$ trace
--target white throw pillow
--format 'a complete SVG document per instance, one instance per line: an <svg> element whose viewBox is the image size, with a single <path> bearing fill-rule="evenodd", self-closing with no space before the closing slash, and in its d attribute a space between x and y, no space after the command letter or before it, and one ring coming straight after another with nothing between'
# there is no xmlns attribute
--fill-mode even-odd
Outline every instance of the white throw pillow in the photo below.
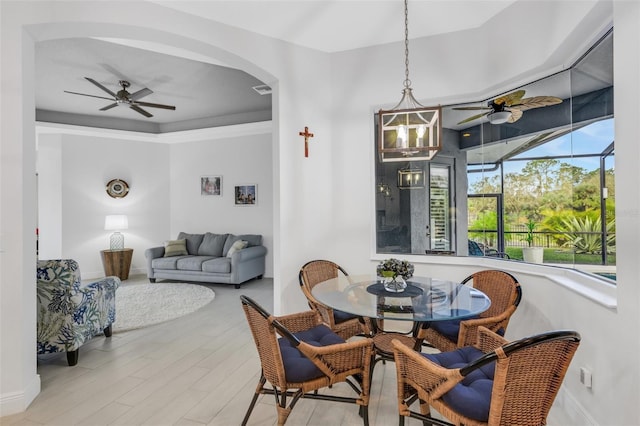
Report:
<svg viewBox="0 0 640 426"><path fill-rule="evenodd" d="M233 243L233 244L228 251L227 256L229 258L231 258L233 253L243 249L243 248L247 247L249 241L239 240Z"/></svg>
<svg viewBox="0 0 640 426"><path fill-rule="evenodd" d="M170 240L164 242L164 246L165 250L164 257L168 257L188 255L186 244L186 239L181 239L179 240Z"/></svg>

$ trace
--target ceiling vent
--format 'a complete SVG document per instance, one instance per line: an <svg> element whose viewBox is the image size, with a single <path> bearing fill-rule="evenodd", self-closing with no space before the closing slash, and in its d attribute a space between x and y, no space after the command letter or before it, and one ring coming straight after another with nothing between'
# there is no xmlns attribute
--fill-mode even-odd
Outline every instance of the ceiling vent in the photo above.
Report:
<svg viewBox="0 0 640 426"><path fill-rule="evenodd" d="M260 86L256 86L252 87L258 94L263 95L268 95L272 93L272 88L267 85L258 85Z"/></svg>

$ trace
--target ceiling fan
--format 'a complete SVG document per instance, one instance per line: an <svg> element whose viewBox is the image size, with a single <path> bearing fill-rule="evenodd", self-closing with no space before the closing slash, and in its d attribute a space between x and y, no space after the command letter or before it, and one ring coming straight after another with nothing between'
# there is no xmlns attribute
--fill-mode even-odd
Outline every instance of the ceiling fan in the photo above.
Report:
<svg viewBox="0 0 640 426"><path fill-rule="evenodd" d="M562 102L562 99L551 96L539 96L522 99L526 90L519 90L494 99L488 102L486 107L464 107L452 108L455 110L485 110L485 112L472 116L457 123L462 124L487 116L491 124L501 124L507 122L512 123L518 120L522 117L524 111L535 108L558 104Z"/></svg>
<svg viewBox="0 0 640 426"><path fill-rule="evenodd" d="M63 91L67 93L103 99L112 101L114 102L100 109L100 111L105 111L120 105L128 105L130 108L146 117L153 117L153 115L141 107L149 107L176 110L175 106L138 101L143 97L151 94L154 92L146 87L133 93L129 93L127 89L131 84L125 80L120 80L119 83L122 89L115 93L92 78L84 77L87 80L111 96L111 98L69 91Z"/></svg>

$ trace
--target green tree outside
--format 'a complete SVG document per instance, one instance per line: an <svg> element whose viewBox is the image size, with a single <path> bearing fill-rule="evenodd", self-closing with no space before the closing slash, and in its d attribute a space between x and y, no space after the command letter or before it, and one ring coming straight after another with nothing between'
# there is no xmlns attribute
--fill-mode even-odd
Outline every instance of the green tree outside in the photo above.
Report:
<svg viewBox="0 0 640 426"><path fill-rule="evenodd" d="M470 187L472 193L478 194L503 192L505 230L523 234L518 238L507 232L505 239L507 246L511 245L520 246L529 221L535 222L535 232L542 234L559 251L565 251L574 254L594 255L602 252L600 180L599 169L589 171L585 169L557 159L537 159L524 162L520 172L516 173L505 173L504 178L504 192L500 186L500 174L485 176ZM615 253L615 200L614 169L605 170L605 185L608 190L608 196L606 200L606 247L608 253ZM469 215L472 229L497 230L497 217L490 204L475 201ZM470 237L491 246L495 243L496 233L486 232L471 232Z"/></svg>

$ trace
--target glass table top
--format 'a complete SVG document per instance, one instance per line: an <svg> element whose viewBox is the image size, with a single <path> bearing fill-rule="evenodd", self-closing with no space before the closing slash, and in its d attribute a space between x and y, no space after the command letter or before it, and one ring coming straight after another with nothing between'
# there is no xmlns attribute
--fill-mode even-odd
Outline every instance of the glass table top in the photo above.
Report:
<svg viewBox="0 0 640 426"><path fill-rule="evenodd" d="M394 293L386 291L382 285L382 278L371 275L352 275L328 280L317 284L312 290L313 296L320 302L335 309L352 314L369 318L403 320L418 322L436 321L466 318L477 315L489 308L491 301L485 294L467 285L433 278L415 276L407 280L407 288L402 292Z"/></svg>

